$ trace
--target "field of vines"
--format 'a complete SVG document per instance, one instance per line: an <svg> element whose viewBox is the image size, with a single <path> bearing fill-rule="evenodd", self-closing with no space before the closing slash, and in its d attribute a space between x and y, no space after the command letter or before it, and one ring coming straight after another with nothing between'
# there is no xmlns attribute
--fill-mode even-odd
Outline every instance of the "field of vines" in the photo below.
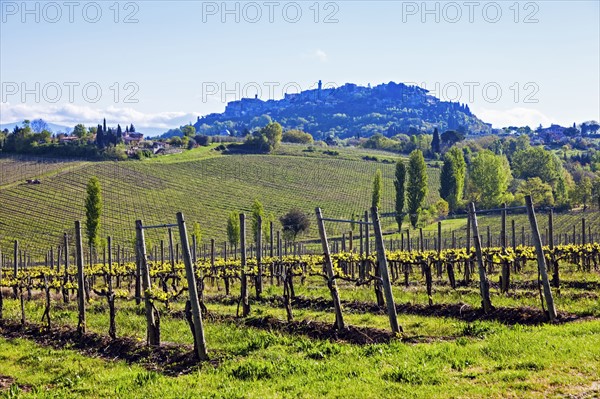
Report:
<svg viewBox="0 0 600 399"><path fill-rule="evenodd" d="M190 221L200 221L204 236L222 241L226 238L225 221L231 211L249 211L255 199L262 201L267 215L272 214L276 219L295 206L312 215L315 206L321 206L328 216L350 218L353 212L361 213L369 207L373 177L377 168L382 170L384 182L382 212L393 211L394 198L393 183L394 164L330 158L310 158L294 156L244 156L236 155L215 157L193 161L166 163L142 162L40 163L34 168L26 168L17 173L13 163L6 160L0 163L3 178L0 182L0 199L3 209L0 215L0 248L9 245L12 240L19 239L33 251L39 252L49 243L58 244L63 233L72 230L72 220L82 218L86 183L92 175L100 179L104 204L101 225L101 235L111 234L116 242L126 245L132 242L131 232L137 218L151 224L169 222L168 217L183 209ZM438 199L439 170L432 168L428 170L431 189L427 202L432 203ZM26 184L25 179L40 178L41 184ZM314 224L306 237L317 237ZM394 225L390 219L388 226Z"/></svg>

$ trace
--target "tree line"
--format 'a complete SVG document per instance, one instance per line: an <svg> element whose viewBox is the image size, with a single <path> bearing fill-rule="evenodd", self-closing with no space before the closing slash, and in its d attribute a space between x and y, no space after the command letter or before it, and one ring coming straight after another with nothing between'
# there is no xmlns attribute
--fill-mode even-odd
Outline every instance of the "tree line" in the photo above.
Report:
<svg viewBox="0 0 600 399"><path fill-rule="evenodd" d="M443 154L440 178L439 194L442 199L427 210L424 205L428 190L427 167L422 150L414 149L409 156L407 164L402 159L396 163L394 183L396 196L395 204L396 220L401 231L403 222L407 217L414 229L425 216L445 216L449 213L464 213L467 202L475 202L480 208L494 208L506 204L510 206L525 206L525 196L530 195L537 206L566 210L581 205L584 211L593 203L600 209L600 174L592 168L583 168L577 164L564 164L556 154L539 146L531 146L528 141L520 140L519 146L510 152L508 156L501 151L495 152L488 148L479 148L475 153L467 146L453 146ZM379 169L374 179L372 207L380 204L381 181L381 173Z"/></svg>

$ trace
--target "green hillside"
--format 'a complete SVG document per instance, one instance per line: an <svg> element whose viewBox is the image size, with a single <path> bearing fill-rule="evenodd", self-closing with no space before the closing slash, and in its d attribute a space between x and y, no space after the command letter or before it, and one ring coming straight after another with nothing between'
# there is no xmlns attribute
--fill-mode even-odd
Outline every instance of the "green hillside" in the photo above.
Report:
<svg viewBox="0 0 600 399"><path fill-rule="evenodd" d="M189 222L198 221L202 227L204 239L214 238L222 242L226 237L226 216L233 210L248 212L255 198L261 201L267 214L272 213L277 218L293 207L301 208L312 217L315 206L320 206L326 216L350 218L353 212L362 212L370 206L372 179L378 167L383 173L384 189L382 203L382 212L393 212L395 194L393 186L394 164L361 160L363 153L341 150L339 157L313 153L308 156L286 155L219 155L201 148L195 159L190 152L143 162L136 161L118 162L48 162L32 159L16 161L8 159L0 161L0 201L2 208L0 215L0 244L3 251L9 251L11 241L16 238L22 241L23 249L40 250L59 243L63 232L71 230L75 219L85 219L83 206L86 182L95 174L100 180L103 192L104 208L101 224L101 236L111 234L117 243L131 244L134 234L135 219L142 219L145 224L170 223L174 221L176 212L182 211ZM431 203L438 199L439 169L429 168L430 192L426 202ZM153 231L148 238L152 243L164 237ZM40 185L26 184L23 180L40 177ZM331 225L331 233L340 232L348 227ZM316 237L316 226L314 222L309 236ZM296 150L291 148L281 153L294 154Z"/></svg>

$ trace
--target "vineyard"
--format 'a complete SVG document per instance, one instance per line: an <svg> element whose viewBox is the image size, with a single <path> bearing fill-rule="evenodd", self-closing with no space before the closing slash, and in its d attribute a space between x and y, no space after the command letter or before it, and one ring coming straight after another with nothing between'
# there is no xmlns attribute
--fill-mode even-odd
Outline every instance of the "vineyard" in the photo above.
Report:
<svg viewBox="0 0 600 399"><path fill-rule="evenodd" d="M360 160L362 154L336 158L302 157L297 154L212 156L144 162L48 162L29 160L21 170L16 160L1 159L0 270L0 397L208 397L212 398L315 397L418 397L423 398L478 397L594 397L598 392L598 365L600 361L600 216L596 210L553 215L539 208L534 228L525 209L478 211L477 220L453 217L422 229L397 231L393 216L393 164ZM311 232L300 242L285 241L276 220L270 234L254 242L241 215L242 239L236 247L226 244L226 217L233 209L248 213L255 194L275 216L297 206L311 215ZM81 242L81 227L72 220L84 219L83 202L87 180L95 174L101 181L104 205L101 246L93 251ZM372 176L379 167L385 179L380 218L372 209L368 222L347 220L354 213L362 218L370 202ZM428 168L430 187L439 185L439 169ZM192 226L198 220L204 237L198 240ZM430 188L428 203L437 201L437 190ZM40 185L22 182L39 178Z"/></svg>
<svg viewBox="0 0 600 399"><path fill-rule="evenodd" d="M30 251L40 252L48 243L59 244L63 232L72 230L71 220L83 217L83 200L87 181L94 175L99 178L103 191L104 208L101 223L103 236L112 235L114 240L122 245L129 245L133 239L131 230L138 216L149 223L159 222L164 216L184 209L189 220L201 222L204 235L222 241L226 239L225 222L230 211L249 211L254 199L261 200L267 213L279 217L293 207L297 207L309 213L317 206L322 206L329 214L349 218L354 212L358 214L369 206L373 176L378 168L382 170L384 182L382 210L391 211L394 205L393 182L394 165L357 160L301 157L295 156L235 156L212 157L191 161L166 163L140 162L106 162L49 164L41 163L28 174L27 169L18 173L18 178L8 177L15 175L12 161L1 162L0 201L3 205L3 211L0 215L0 246L4 247L16 238L28 244ZM431 187L439 186L439 169L431 168L428 173ZM46 176L39 185L26 184L24 180ZM439 198L436 189L431 189L427 203L432 203ZM314 226L306 237L317 237ZM394 225L390 219L388 226Z"/></svg>
<svg viewBox="0 0 600 399"><path fill-rule="evenodd" d="M329 383L308 394L299 380L319 372L333 366L325 375L341 372L339 360L348 361L366 378L360 385L373 394L407 395L415 385L428 388L419 391L422 397L443 397L458 382L466 378L481 382L486 374L497 374L495 383L483 390L480 384L462 386L455 392L503 396L507 392L534 397L570 393L575 385L589 393L597 389L588 382L597 375L597 367L582 366L542 349L549 342L562 348L584 341L587 349L577 356L598 360L600 348L589 341L599 334L600 243L550 245L543 248L554 295L554 321L544 299L535 248L527 246L483 247L480 251L457 248L426 250L388 250L385 255L394 309L398 316L397 332L389 324L389 298L383 299L381 256L367 253L372 246L368 241L350 251L308 255L285 255L280 240L254 248L254 256L247 256L244 228L240 250L218 255L214 245L204 254L194 240L174 244L171 234L167 247L148 248L141 230L170 225L144 227L138 222L138 249L135 260L110 244L102 253L86 254L79 235L69 247L69 239L40 266L23 267L16 242L13 257L3 255L1 331L5 337L27 337L44 346L74 348L93 358L118 359L150 371L137 371L136 380L143 379L136 389L150 389L153 381L173 376L186 379L198 370L198 347L205 347L204 360L212 365L197 372L211 380L215 373L229 382L217 389L230 389L222 397L258 397L275 394L271 390L309 395L363 397ZM565 372L565 367L578 372L577 379L547 381L548 370ZM200 316L197 320L188 299L191 270ZM356 363L363 359L383 366L375 372L364 370ZM489 286L490 308L486 310L481 292L482 280ZM64 391L86 393L85 386L64 384ZM565 344L560 337L570 332L577 338ZM196 340L198 322L203 326L202 341ZM216 381L194 389L216 389ZM395 352L405 353L405 360L397 359ZM535 339L541 334L545 337L542 346ZM183 392L174 387L173 397ZM105 395L119 395L109 389ZM554 338L543 335L550 331Z"/></svg>

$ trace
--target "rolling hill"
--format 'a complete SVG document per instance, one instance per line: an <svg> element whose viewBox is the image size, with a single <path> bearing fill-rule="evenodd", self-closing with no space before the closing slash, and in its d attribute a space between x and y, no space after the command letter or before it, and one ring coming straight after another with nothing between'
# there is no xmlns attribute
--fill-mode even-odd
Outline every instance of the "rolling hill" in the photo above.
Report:
<svg viewBox="0 0 600 399"><path fill-rule="evenodd" d="M301 208L314 220L314 207L320 206L326 216L350 218L353 213L359 214L370 206L373 176L378 168L382 170L384 186L381 211L392 212L395 197L393 185L394 164L361 160L364 151L342 150L338 157L319 153L306 156L296 147L291 146L277 155L217 155L203 148L175 156L162 157L147 161L103 162L59 161L40 158L0 158L0 248L6 253L10 248L12 239L20 239L23 248L40 251L60 243L63 232L72 230L74 219L83 220L86 183L94 175L100 179L104 206L101 223L101 236L112 235L115 242L130 247L134 236L135 219L141 219L147 224L173 223L177 211L182 211L190 223L196 221L200 223L205 240L214 238L221 242L226 239L226 218L231 211L249 212L255 198L263 203L267 215L271 213L276 219L293 207ZM428 171L430 187L427 203L433 203L438 199L439 169L431 167ZM156 242L164 237L165 231L148 233L149 242ZM349 227L331 224L331 234L345 232ZM317 237L316 223L313 222L308 237ZM25 179L39 178L42 184L26 184ZM393 226L393 219L388 220L389 227Z"/></svg>

